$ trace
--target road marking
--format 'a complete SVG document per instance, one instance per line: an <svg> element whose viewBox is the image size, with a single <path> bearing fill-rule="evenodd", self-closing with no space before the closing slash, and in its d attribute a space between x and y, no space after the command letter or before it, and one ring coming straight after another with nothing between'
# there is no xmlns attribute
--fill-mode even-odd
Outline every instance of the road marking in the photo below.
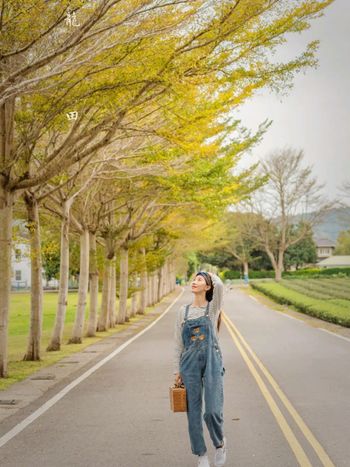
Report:
<svg viewBox="0 0 350 467"><path fill-rule="evenodd" d="M257 298L253 296L248 294L249 297L253 300L258 303L260 303L257 299Z"/></svg>
<svg viewBox="0 0 350 467"><path fill-rule="evenodd" d="M275 309L264 304L250 294L247 294L248 296L258 303L265 309L269 311L272 311L277 312L282 316L296 321L305 325L307 325L319 330L326 332L334 336L347 341L350 342L350 338L341 335L324 328L320 326L311 326L307 320L307 317L317 319L320 321L322 321L320 318L314 317L310 315L304 314L303 313L300 317L298 316L293 316L289 315L287 311L279 310ZM302 313L300 312L295 312L298 313Z"/></svg>
<svg viewBox="0 0 350 467"><path fill-rule="evenodd" d="M135 340L152 328L159 320L163 318L166 314L184 293L184 288L182 288L182 292L178 295L162 314L148 326L123 344L116 349L80 376L69 384L30 415L23 420L0 438L0 447L4 446L9 441L21 432L29 425L48 410L74 388L87 378L106 363L123 350Z"/></svg>
<svg viewBox="0 0 350 467"><path fill-rule="evenodd" d="M350 338L343 336L333 332L321 327L317 327L316 329L318 329L322 331L326 332L336 337L340 338L349 342L350 342Z"/></svg>
<svg viewBox="0 0 350 467"><path fill-rule="evenodd" d="M323 466L330 467L335 467L332 461L321 445L312 433L303 420L291 404L270 373L253 351L228 316L224 312L223 319L225 325L258 385L270 408L299 463L303 467L311 467L311 464L306 454L276 403L266 385L257 371L249 357L243 348L242 345L246 348L255 362L271 385L307 440L313 448L320 460Z"/></svg>

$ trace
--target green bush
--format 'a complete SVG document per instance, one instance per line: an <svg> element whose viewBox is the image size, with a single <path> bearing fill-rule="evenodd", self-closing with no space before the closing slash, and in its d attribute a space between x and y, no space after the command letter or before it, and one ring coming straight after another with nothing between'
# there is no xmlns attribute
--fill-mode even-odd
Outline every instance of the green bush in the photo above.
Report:
<svg viewBox="0 0 350 467"><path fill-rule="evenodd" d="M302 269L294 271L286 271L282 273L282 278L301 278L305 277L309 278L330 277L345 278L350 277L350 268L331 268L327 269L313 268L306 269ZM274 278L276 273L272 270L249 270L249 279ZM243 277L240 271L228 270L223 273L224 279L238 279Z"/></svg>
<svg viewBox="0 0 350 467"><path fill-rule="evenodd" d="M263 270L259 271L250 271L249 276L250 279L254 279L269 278L274 278L275 276L275 272L272 270Z"/></svg>
<svg viewBox="0 0 350 467"><path fill-rule="evenodd" d="M249 270L249 278L251 279L270 278L274 278L275 274L273 270L268 271L264 270L258 271L251 270L250 272ZM242 273L239 271L229 270L224 272L224 279L236 279L243 278Z"/></svg>
<svg viewBox="0 0 350 467"><path fill-rule="evenodd" d="M234 279L238 279L242 276L241 275L240 271L230 270L228 270L223 273L223 279L227 279L231 280Z"/></svg>

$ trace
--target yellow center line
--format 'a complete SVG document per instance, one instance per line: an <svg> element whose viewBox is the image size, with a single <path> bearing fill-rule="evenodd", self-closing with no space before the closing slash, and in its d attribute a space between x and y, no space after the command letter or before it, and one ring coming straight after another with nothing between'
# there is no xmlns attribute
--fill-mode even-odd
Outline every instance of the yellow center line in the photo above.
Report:
<svg viewBox="0 0 350 467"><path fill-rule="evenodd" d="M299 463L301 467L312 466L305 452L293 432L289 426L287 421L274 400L270 392L251 361L249 357L243 348L240 342L240 340L267 379L307 440L313 448L320 460L323 466L330 467L336 467L333 463L321 445L314 436L301 417L294 408L267 369L252 350L236 327L227 315L223 312L223 320L227 329L256 381L271 410Z"/></svg>

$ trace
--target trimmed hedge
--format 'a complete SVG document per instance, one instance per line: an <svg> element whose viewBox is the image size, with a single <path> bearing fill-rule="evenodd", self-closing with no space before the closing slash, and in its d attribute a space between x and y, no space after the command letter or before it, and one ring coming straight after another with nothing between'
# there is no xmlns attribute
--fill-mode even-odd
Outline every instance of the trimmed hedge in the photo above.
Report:
<svg viewBox="0 0 350 467"><path fill-rule="evenodd" d="M293 276L297 277L304 276L308 277L331 276L350 276L350 268L311 268L307 269L302 269L295 271L289 271L283 272L283 277L293 277Z"/></svg>
<svg viewBox="0 0 350 467"><path fill-rule="evenodd" d="M326 269L311 268L307 269L302 269L295 271L286 271L282 273L283 277L289 278L298 277L296 278L305 277L315 278L322 277L350 277L350 268L332 268ZM274 278L275 274L273 270L264 270L258 271L251 270L249 273L249 279ZM240 271L230 270L223 273L224 279L237 279L242 278Z"/></svg>
<svg viewBox="0 0 350 467"><path fill-rule="evenodd" d="M350 300L350 280L347 278L347 284L342 286L337 283L338 279L334 278L323 278L325 277L317 279L299 279L295 278L291 279L285 279L280 282L280 284L287 288L291 289L311 297L318 299L341 299Z"/></svg>
<svg viewBox="0 0 350 467"><path fill-rule="evenodd" d="M350 301L346 300L342 300L340 305L339 299L329 300L322 300L313 298L299 292L288 289L281 284L272 282L258 283L251 282L251 287L259 291L281 304L291 305L301 312L324 320L330 322L338 324L346 327L350 327Z"/></svg>
<svg viewBox="0 0 350 467"><path fill-rule="evenodd" d="M268 271L264 270L258 271L251 270L250 272L249 270L249 278L251 279L270 278L274 278L275 274L273 270ZM241 273L238 271L232 270L228 270L230 271L226 271L223 273L224 279L238 279L243 278Z"/></svg>

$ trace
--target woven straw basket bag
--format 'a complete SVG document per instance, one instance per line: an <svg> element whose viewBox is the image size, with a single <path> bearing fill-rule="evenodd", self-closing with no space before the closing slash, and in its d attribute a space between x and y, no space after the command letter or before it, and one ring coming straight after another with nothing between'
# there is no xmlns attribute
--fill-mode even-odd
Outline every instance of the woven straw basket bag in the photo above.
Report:
<svg viewBox="0 0 350 467"><path fill-rule="evenodd" d="M184 384L180 385L177 385L173 384L175 385L169 388L170 404L171 410L174 412L187 412L187 411L186 388L185 388Z"/></svg>

